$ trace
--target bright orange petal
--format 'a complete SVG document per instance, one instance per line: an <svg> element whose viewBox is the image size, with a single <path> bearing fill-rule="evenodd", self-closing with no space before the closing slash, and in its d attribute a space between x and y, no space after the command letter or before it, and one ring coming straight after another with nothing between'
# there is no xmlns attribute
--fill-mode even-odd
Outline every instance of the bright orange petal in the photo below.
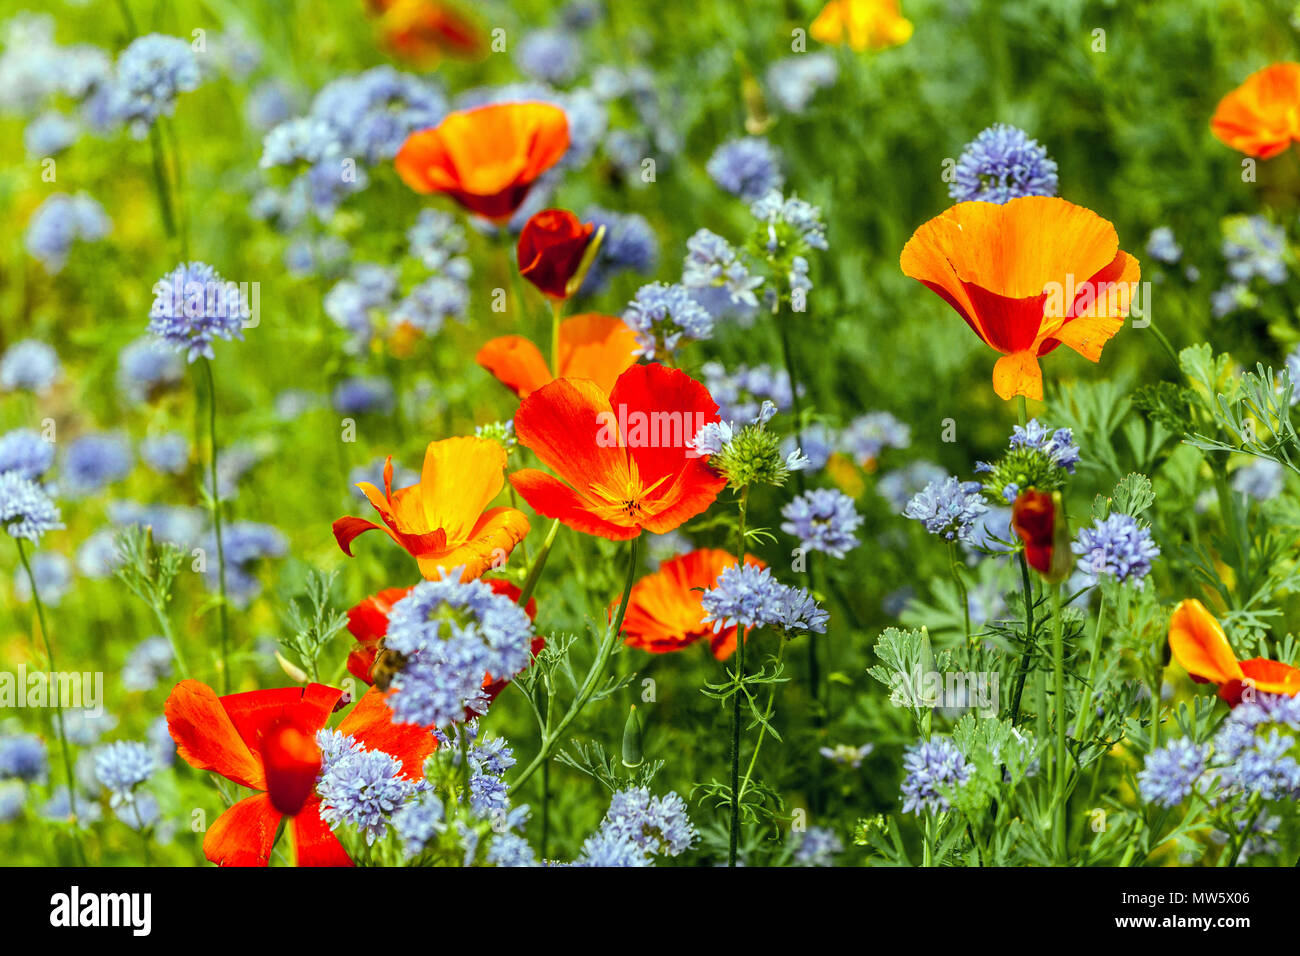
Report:
<svg viewBox="0 0 1300 956"><path fill-rule="evenodd" d="M577 531L613 540L626 540L637 536L641 529L634 525L616 524L598 517L589 510L589 503L570 487L551 475L535 469L523 469L510 475L511 484L538 514L558 520Z"/></svg>
<svg viewBox="0 0 1300 956"><path fill-rule="evenodd" d="M447 546L459 546L469 538L484 508L503 488L506 463L506 450L500 443L489 439L469 436L431 442L426 449L420 485L421 502L428 527L445 530Z"/></svg>
<svg viewBox="0 0 1300 956"><path fill-rule="evenodd" d="M1242 679L1243 671L1219 623L1198 599L1186 599L1177 606L1170 620L1169 641L1172 655L1188 673L1197 678L1219 684Z"/></svg>
<svg viewBox="0 0 1300 956"><path fill-rule="evenodd" d="M265 790L266 782L261 759L243 740L215 692L205 684L192 679L183 681L174 688L163 707L169 730L176 744L179 755L191 765L201 770L213 771L243 786L258 790Z"/></svg>
<svg viewBox="0 0 1300 956"><path fill-rule="evenodd" d="M609 397L594 382L581 379L559 379L534 392L522 402L514 420L516 434L520 443L532 450L542 462L577 488L583 488L593 482L604 482L613 487L622 487L626 482L628 473L627 452L621 445L618 422Z"/></svg>
<svg viewBox="0 0 1300 956"><path fill-rule="evenodd" d="M476 354L476 362L522 399L553 379L548 367L540 351L532 342L522 336L513 335L491 339Z"/></svg>
<svg viewBox="0 0 1300 956"><path fill-rule="evenodd" d="M560 372L563 377L592 379L605 393L610 392L619 376L636 362L635 350L637 346L635 333L620 318L593 313L575 315L563 322L560 329Z"/></svg>
<svg viewBox="0 0 1300 956"><path fill-rule="evenodd" d="M1281 662L1260 658L1255 658L1239 662L1245 679L1258 691L1295 697L1300 691L1300 670Z"/></svg>
<svg viewBox="0 0 1300 956"><path fill-rule="evenodd" d="M462 580L471 580L479 577L488 570L502 566L513 549L527 534L530 526L527 517L519 510L508 507L498 507L484 512L472 530L469 540L457 547L433 555L420 557L418 562L422 575L432 580L440 579L445 572L464 565Z"/></svg>
<svg viewBox="0 0 1300 956"><path fill-rule="evenodd" d="M1029 399L1041 400L1043 396L1042 377L1037 358L1032 350L1026 350L1003 356L995 363L993 374L993 383L996 394L1005 401L1022 394Z"/></svg>

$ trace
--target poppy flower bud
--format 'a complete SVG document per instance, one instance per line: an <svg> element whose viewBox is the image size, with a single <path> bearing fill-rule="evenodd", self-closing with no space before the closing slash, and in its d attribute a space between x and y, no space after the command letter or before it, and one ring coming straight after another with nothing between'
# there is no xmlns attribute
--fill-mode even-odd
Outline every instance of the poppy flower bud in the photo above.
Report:
<svg viewBox="0 0 1300 956"><path fill-rule="evenodd" d="M643 747L643 728L636 706L632 705L625 725L622 744L622 762L625 767L632 769L640 766L644 762Z"/></svg>
<svg viewBox="0 0 1300 956"><path fill-rule="evenodd" d="M1057 582L1068 576L1073 563L1068 530L1060 493L1049 493L1030 488L1018 495L1013 505L1011 525L1024 543L1027 563L1050 582Z"/></svg>
<svg viewBox="0 0 1300 956"><path fill-rule="evenodd" d="M261 754L266 774L268 794L276 810L288 816L298 813L311 795L321 768L321 753L313 735L286 718L269 725L261 740Z"/></svg>
<svg viewBox="0 0 1300 956"><path fill-rule="evenodd" d="M532 216L522 229L517 249L517 260L521 275L549 297L558 300L566 299L576 291L589 267L599 243L599 235L593 240L594 224L582 224L572 212L548 208Z"/></svg>

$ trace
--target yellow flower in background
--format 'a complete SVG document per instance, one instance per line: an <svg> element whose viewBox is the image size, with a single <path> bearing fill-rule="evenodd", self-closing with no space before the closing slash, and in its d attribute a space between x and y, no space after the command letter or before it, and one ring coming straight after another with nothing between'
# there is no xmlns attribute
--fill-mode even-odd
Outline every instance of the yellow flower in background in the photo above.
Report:
<svg viewBox="0 0 1300 956"><path fill-rule="evenodd" d="M810 35L820 42L833 45L846 44L856 51L879 50L905 43L913 33L913 24L901 15L897 0L830 0L810 25Z"/></svg>

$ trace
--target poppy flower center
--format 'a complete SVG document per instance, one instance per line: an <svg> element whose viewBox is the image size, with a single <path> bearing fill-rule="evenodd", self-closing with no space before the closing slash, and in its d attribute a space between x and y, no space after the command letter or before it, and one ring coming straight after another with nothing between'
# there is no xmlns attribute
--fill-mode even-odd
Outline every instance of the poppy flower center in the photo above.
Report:
<svg viewBox="0 0 1300 956"><path fill-rule="evenodd" d="M617 522L634 522L657 512L657 508L646 500L669 476L664 475L647 487L643 485L636 462L631 460L628 473L622 484L591 483L588 488L594 498L594 512L606 520Z"/></svg>

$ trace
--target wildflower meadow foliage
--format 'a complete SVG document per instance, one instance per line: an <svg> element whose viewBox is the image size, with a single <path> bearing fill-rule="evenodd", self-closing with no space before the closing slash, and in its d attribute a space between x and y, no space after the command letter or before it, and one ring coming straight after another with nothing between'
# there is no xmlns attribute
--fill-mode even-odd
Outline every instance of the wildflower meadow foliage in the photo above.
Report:
<svg viewBox="0 0 1300 956"><path fill-rule="evenodd" d="M0 582L6 613L0 656L0 854L11 865L404 867L1293 866L1300 857L1300 294L1300 14L1245 0L1129 4L911 0L626 3L613 0L310 0L294 3L9 4L0 27L0 204L11 227L0 260Z"/></svg>

